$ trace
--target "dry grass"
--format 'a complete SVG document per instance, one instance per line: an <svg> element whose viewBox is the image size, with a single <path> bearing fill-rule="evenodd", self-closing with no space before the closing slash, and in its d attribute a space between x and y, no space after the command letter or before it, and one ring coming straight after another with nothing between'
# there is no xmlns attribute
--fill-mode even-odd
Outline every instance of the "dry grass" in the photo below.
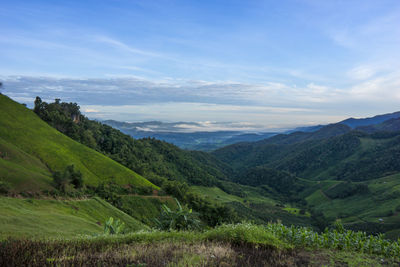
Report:
<svg viewBox="0 0 400 267"><path fill-rule="evenodd" d="M364 266L398 266L400 262L387 259L383 261L380 257L330 250L279 249L269 246L246 244L233 244L225 242L198 241L186 242L169 240L153 242L90 242L82 241L78 242L56 241L49 242L36 240L8 240L0 245L0 266L156 266L219 266L223 267L232 266Z"/></svg>
<svg viewBox="0 0 400 267"><path fill-rule="evenodd" d="M49 244L41 241L25 240L16 240L8 242L6 247L2 247L2 254L0 251L0 266L95 266L99 265L104 266L289 266L302 266L301 258L296 257L297 253L293 251L283 251L274 249L270 247L240 246L232 246L231 244L215 242L193 242L189 243L183 242L133 243L127 244L98 245L96 247L89 243L69 246L64 243L53 243Z"/></svg>

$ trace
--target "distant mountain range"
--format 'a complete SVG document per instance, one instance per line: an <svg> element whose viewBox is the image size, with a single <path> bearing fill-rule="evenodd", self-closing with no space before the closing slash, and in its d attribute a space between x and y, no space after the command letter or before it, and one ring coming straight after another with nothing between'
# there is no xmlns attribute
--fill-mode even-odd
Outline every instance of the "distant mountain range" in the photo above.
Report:
<svg viewBox="0 0 400 267"><path fill-rule="evenodd" d="M271 142L286 143L291 143L303 140L318 139L322 139L326 137L339 135L348 132L353 129L364 131L370 133L377 131L391 130L400 129L399 120L400 116L400 112L379 115L369 118L350 118L339 122L335 124L299 127L294 129L283 132L273 132L249 133L242 131L206 131L202 130L193 132L185 132L191 127L195 128L200 125L195 122L162 122L158 121L140 122L131 123L112 120L102 122L117 129L137 139L150 137L171 143L183 149L210 151L229 145L242 142L255 142L274 137Z"/></svg>
<svg viewBox="0 0 400 267"><path fill-rule="evenodd" d="M261 133L245 133L241 131L207 131L183 132L188 129L181 126L197 126L198 124L194 122L176 122L170 123L155 121L131 123L112 120L107 120L102 122L113 127L135 138L143 138L150 137L171 143L183 149L209 151L228 145L240 142L249 142L262 140L278 134L273 132Z"/></svg>

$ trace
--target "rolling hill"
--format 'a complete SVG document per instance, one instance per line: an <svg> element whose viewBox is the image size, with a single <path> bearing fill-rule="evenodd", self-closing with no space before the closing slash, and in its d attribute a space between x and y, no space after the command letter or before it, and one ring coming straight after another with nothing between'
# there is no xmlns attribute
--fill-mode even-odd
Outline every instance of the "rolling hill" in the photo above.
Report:
<svg viewBox="0 0 400 267"><path fill-rule="evenodd" d="M112 180L118 183L145 186L155 186L140 175L116 162L98 152L91 149L75 141L56 130L43 121L33 112L24 106L13 101L6 96L0 94L0 179L11 184L13 190L17 192L29 190L30 191L36 191L51 188L51 176L54 171L62 171L69 165L73 164L83 175L84 183L94 185L100 182Z"/></svg>

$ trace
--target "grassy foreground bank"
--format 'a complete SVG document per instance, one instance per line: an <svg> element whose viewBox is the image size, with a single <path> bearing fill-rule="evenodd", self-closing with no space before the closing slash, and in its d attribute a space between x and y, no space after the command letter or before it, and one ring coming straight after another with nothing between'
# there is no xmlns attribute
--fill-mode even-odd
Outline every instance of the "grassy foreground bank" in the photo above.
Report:
<svg viewBox="0 0 400 267"><path fill-rule="evenodd" d="M306 228L286 227L280 224L270 224L266 226L260 226L244 223L235 225L224 225L202 232L189 232L141 231L124 235L104 236L85 236L69 239L62 238L56 239L8 239L0 242L0 264L41 266L48 265L91 265L146 266L305 266L378 266L383 265L396 266L400 265L400 247L399 242L388 241L384 239L350 231L340 231L340 229L318 234Z"/></svg>

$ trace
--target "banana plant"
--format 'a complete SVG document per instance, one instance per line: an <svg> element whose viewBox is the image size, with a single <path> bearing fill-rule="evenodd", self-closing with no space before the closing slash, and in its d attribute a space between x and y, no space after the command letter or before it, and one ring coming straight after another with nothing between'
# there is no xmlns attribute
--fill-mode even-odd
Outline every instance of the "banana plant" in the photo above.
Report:
<svg viewBox="0 0 400 267"><path fill-rule="evenodd" d="M124 230L125 226L125 224L118 219L114 221L114 218L110 217L105 223L104 228L104 234L107 235L122 234Z"/></svg>
<svg viewBox="0 0 400 267"><path fill-rule="evenodd" d="M197 213L193 213L192 209L187 209L183 207L177 199L175 199L177 206L177 210L173 210L164 204L161 207L161 213L158 219L155 219L156 227L162 230L194 230L200 228L200 220L197 219Z"/></svg>

